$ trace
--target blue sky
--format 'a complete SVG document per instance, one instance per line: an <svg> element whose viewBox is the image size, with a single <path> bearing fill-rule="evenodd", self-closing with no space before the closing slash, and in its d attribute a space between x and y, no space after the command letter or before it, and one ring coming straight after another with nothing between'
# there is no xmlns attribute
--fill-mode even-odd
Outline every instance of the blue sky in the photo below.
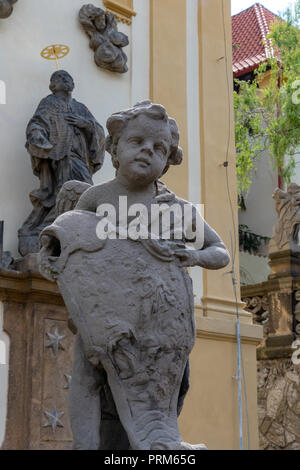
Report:
<svg viewBox="0 0 300 470"><path fill-rule="evenodd" d="M258 2L276 14L285 10L293 1L291 0L258 0ZM255 0L231 0L231 6L232 14L235 14L251 6L255 3L256 3Z"/></svg>

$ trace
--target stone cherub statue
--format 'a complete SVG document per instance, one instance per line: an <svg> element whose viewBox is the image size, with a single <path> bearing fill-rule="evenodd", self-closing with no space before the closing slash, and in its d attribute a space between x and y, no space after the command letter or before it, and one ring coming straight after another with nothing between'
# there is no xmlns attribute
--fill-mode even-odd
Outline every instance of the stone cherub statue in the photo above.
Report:
<svg viewBox="0 0 300 470"><path fill-rule="evenodd" d="M77 331L69 405L74 449L193 450L204 449L204 445L193 446L182 441L177 422L188 387L188 359L195 341L194 306L192 284L186 268L190 266L199 266L209 269L225 268L229 261L229 255L220 237L202 218L196 207L176 196L159 180L171 165L179 165L182 159L177 123L167 115L163 106L144 101L127 110L112 115L107 122L108 136L105 143L116 171L116 177L107 183L91 187L82 194L74 210L62 214L41 233L40 270L47 279L56 280ZM158 225L157 213L163 215ZM73 193L70 186L65 194Z"/></svg>
<svg viewBox="0 0 300 470"><path fill-rule="evenodd" d="M8 18L11 14L13 10L13 4L17 2L17 0L0 0L0 18Z"/></svg>
<svg viewBox="0 0 300 470"><path fill-rule="evenodd" d="M270 242L269 249L270 253L279 251L290 250L294 253L300 253L299 235L300 219L300 186L292 182L288 187L286 192L278 188L274 192L273 197L278 215L278 220L274 228L273 234Z"/></svg>
<svg viewBox="0 0 300 470"><path fill-rule="evenodd" d="M127 62L127 57L122 49L129 44L128 37L123 33L118 31L117 23L113 14L106 13L105 11L91 4L87 4L80 9L79 16L79 20L90 40L90 46L93 51L94 49L94 58L96 65L113 72L124 73L128 71Z"/></svg>
<svg viewBox="0 0 300 470"><path fill-rule="evenodd" d="M27 126L26 134L27 138L26 147L30 154L33 172L40 179L40 188L31 192L30 197L34 209L19 230L19 253L24 256L30 253L39 252L39 235L43 228L52 223L55 219L56 196L63 184L70 180L76 180L92 184L92 175L102 167L105 151L105 136L103 128L95 119L86 106L72 98L72 92L74 88L74 83L72 78L66 71L60 70L52 74L50 81L50 89L52 93L41 101L34 115Z"/></svg>

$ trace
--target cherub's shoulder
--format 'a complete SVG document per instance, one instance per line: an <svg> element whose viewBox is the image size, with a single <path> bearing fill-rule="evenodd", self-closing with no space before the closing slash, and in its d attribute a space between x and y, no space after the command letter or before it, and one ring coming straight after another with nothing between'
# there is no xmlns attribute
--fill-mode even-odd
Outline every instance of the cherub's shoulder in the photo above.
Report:
<svg viewBox="0 0 300 470"><path fill-rule="evenodd" d="M77 204L76 209L84 210L88 210L96 212L99 205L106 202L110 199L109 197L111 193L112 182L110 180L109 182L92 186L86 191L83 194L80 198Z"/></svg>
<svg viewBox="0 0 300 470"><path fill-rule="evenodd" d="M182 208L187 207L194 210L199 210L200 205L196 204L193 204L193 203L178 196L168 188L167 187L164 183L160 182L158 182L158 196L160 200L174 204L179 204Z"/></svg>

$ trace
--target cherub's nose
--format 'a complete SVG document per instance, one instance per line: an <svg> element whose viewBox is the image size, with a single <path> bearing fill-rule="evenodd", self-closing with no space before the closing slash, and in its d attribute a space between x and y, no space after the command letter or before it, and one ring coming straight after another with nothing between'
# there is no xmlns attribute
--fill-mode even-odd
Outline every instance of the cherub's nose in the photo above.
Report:
<svg viewBox="0 0 300 470"><path fill-rule="evenodd" d="M142 149L143 152L148 153L148 155L152 156L153 154L153 148L152 143L145 141L147 142L144 142Z"/></svg>

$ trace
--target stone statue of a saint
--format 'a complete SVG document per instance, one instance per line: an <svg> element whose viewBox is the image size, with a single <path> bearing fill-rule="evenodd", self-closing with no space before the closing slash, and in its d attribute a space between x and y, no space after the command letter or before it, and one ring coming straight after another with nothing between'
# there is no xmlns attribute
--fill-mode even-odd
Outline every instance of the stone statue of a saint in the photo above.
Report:
<svg viewBox="0 0 300 470"><path fill-rule="evenodd" d="M39 235L43 228L52 223L55 218L55 207L57 194L66 181L75 180L92 184L92 175L102 167L105 151L105 137L103 128L96 120L85 105L72 98L72 92L74 88L73 78L65 71L61 70L52 74L50 81L50 89L52 93L41 101L34 115L27 126L26 135L27 139L26 148L30 154L33 173L40 179L40 188L31 192L30 197L33 206L33 210L19 231L19 251L22 256L39 251Z"/></svg>
<svg viewBox="0 0 300 470"><path fill-rule="evenodd" d="M188 387L188 359L195 341L194 306L192 284L187 270L188 266L199 266L209 269L225 268L229 261L228 252L219 236L203 219L195 206L172 193L159 179L173 165L180 165L183 151L179 148L179 134L176 122L168 116L163 106L144 101L127 110L112 115L107 122L108 136L105 143L116 171L116 177L107 183L91 187L82 194L74 210L61 214L51 226L44 229L41 235L40 272L49 279L56 280L77 331L69 404L74 449L139 450L202 450L204 445L193 445L183 442L178 429L177 417L181 410ZM73 193L71 186L64 194Z"/></svg>
<svg viewBox="0 0 300 470"><path fill-rule="evenodd" d="M286 250L290 250L294 253L300 254L299 232L300 224L300 186L294 183L288 185L287 191L284 191L278 188L274 191L273 198L275 201L275 207L278 215L278 219L273 231L272 237L270 241L269 248L270 253L282 251Z"/></svg>

